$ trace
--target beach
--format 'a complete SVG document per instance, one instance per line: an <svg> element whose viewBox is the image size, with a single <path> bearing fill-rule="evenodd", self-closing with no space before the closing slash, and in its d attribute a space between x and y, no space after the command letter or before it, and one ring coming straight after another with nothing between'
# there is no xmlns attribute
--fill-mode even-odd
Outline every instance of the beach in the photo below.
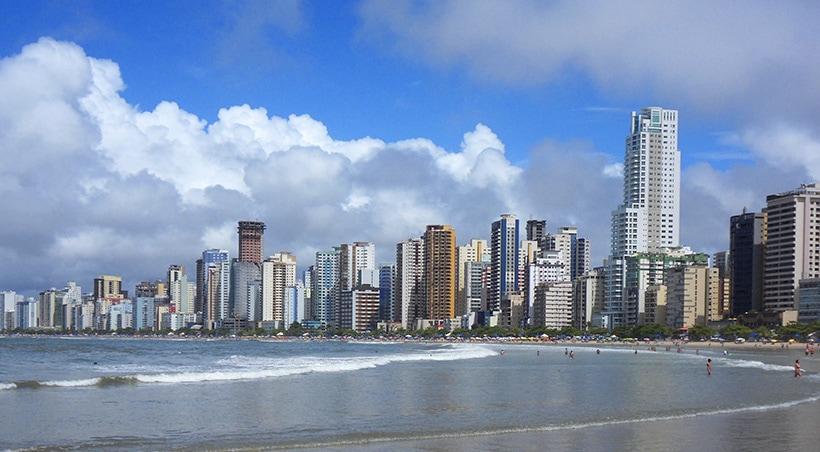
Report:
<svg viewBox="0 0 820 452"><path fill-rule="evenodd" d="M400 342L324 340L244 340L4 337L0 341L0 353L5 363L0 379L0 450L50 450L75 447L84 450L429 450L754 450L814 447L820 404L820 358L803 359L802 348L732 344L665 350L666 343L622 345L573 342L548 343L489 341L466 343L408 341ZM800 357L807 376L793 378L791 363ZM713 359L713 375L706 375L705 360Z"/></svg>

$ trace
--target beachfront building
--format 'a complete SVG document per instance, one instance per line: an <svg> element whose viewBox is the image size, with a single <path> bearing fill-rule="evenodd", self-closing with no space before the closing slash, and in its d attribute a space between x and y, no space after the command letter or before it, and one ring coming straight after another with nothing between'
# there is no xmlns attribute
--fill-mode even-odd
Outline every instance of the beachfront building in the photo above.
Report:
<svg viewBox="0 0 820 452"><path fill-rule="evenodd" d="M799 281L798 300L798 323L807 324L820 321L820 278L804 279Z"/></svg>
<svg viewBox="0 0 820 452"><path fill-rule="evenodd" d="M81 304L73 307L72 312L72 330L78 332L88 329L93 329L95 322L95 311L96 305L93 300L84 300Z"/></svg>
<svg viewBox="0 0 820 452"><path fill-rule="evenodd" d="M23 296L17 294L13 291L2 291L0 294L0 321L0 331L15 329L15 311L17 303L23 301Z"/></svg>
<svg viewBox="0 0 820 452"><path fill-rule="evenodd" d="M450 225L428 225L423 238L424 248L423 284L425 291L425 302L426 306L424 318L435 320L451 319L455 317L456 259L456 232Z"/></svg>
<svg viewBox="0 0 820 452"><path fill-rule="evenodd" d="M472 263L481 262L489 265L490 261L490 249L486 240L473 238L470 243L457 248L456 287L456 315L459 316L471 311L480 309L480 289L478 292L478 304L473 304L476 299L473 295L475 292L471 286L471 284L475 275L471 273L475 267Z"/></svg>
<svg viewBox="0 0 820 452"><path fill-rule="evenodd" d="M120 276L104 275L100 275L99 277L94 279L94 285L93 296L95 299L100 298L125 298L126 296L121 287L122 285L122 279Z"/></svg>
<svg viewBox="0 0 820 452"><path fill-rule="evenodd" d="M603 269L599 267L588 271L576 278L573 282L573 290L572 295L573 299L572 310L572 326L583 330L587 330L591 328L600 328L601 313L604 305L604 274Z"/></svg>
<svg viewBox="0 0 820 452"><path fill-rule="evenodd" d="M355 242L352 244L342 244L338 247L339 255L339 286L341 291L350 290L362 284L361 277L362 274L371 274L375 272L375 256L376 252L375 245L371 242ZM372 283L372 278L368 278L368 283Z"/></svg>
<svg viewBox="0 0 820 452"><path fill-rule="evenodd" d="M296 286L297 259L291 252L279 252L264 260L261 265L262 269L261 282L261 309L259 321L266 322L273 322L277 326L287 328L292 321L288 324L284 312L284 300L287 287Z"/></svg>
<svg viewBox="0 0 820 452"><path fill-rule="evenodd" d="M488 259L483 261L468 261L464 263L465 286L463 304L464 304L465 314L487 310L487 305L489 281L491 272L491 264Z"/></svg>
<svg viewBox="0 0 820 452"><path fill-rule="evenodd" d="M800 279L820 278L820 254L816 250L818 242L817 232L820 228L820 187L816 184L803 184L800 188L787 192L767 196L765 212L767 216L764 267L764 308L779 312L798 310L797 293Z"/></svg>
<svg viewBox="0 0 820 452"><path fill-rule="evenodd" d="M197 277L195 309L202 313L204 328L213 329L224 319L228 318L230 310L230 270L231 264L228 251L223 249L212 249L203 251L201 259L197 260Z"/></svg>
<svg viewBox="0 0 820 452"><path fill-rule="evenodd" d="M667 317L667 286L663 285L649 285L645 291L645 324L652 324L656 323L666 325Z"/></svg>
<svg viewBox="0 0 820 452"><path fill-rule="evenodd" d="M283 308L284 320L284 327L289 328L294 322L303 323L310 315L305 295L306 291L305 285L299 281L294 285L285 287L284 292Z"/></svg>
<svg viewBox="0 0 820 452"><path fill-rule="evenodd" d="M38 327L38 323L37 300L32 297L27 297L16 303L15 312L15 328L19 328L23 330L33 329Z"/></svg>
<svg viewBox="0 0 820 452"><path fill-rule="evenodd" d="M193 282L189 281L183 266L170 266L168 274L168 284L167 282L169 302L174 306L174 312L182 314L195 314L195 306L196 286Z"/></svg>
<svg viewBox="0 0 820 452"><path fill-rule="evenodd" d="M547 283L543 283L536 285L533 289L533 303L531 323L534 326L543 326L549 328L560 329L566 327L572 326L572 282L566 280Z"/></svg>
<svg viewBox="0 0 820 452"><path fill-rule="evenodd" d="M693 253L689 248L683 247L664 249L654 253L638 253L625 258L625 293L623 303L624 317L629 325L647 324L646 314L647 310L646 301L646 289L650 286L667 284L666 279L667 272L672 268L694 265L708 266L709 256L702 253Z"/></svg>
<svg viewBox="0 0 820 452"><path fill-rule="evenodd" d="M710 321L719 321L728 317L730 312L730 304L731 284L730 251L720 251L713 254L713 266L718 269L718 276L720 280L719 284L718 303L710 307L709 318Z"/></svg>
<svg viewBox="0 0 820 452"><path fill-rule="evenodd" d="M568 273L569 280L573 281L578 277L585 274L590 269L590 241L582 237L578 237L577 227L561 227L554 233L548 234L542 238L540 246L541 250L561 251Z"/></svg>
<svg viewBox="0 0 820 452"><path fill-rule="evenodd" d="M692 265L682 265L670 268L666 272L666 326L674 328L690 328L694 326L706 326L709 319L709 309L711 304L718 302L719 281L718 269L704 264L696 264Z"/></svg>
<svg viewBox="0 0 820 452"><path fill-rule="evenodd" d="M424 257L424 243L423 238L413 239L411 238L397 244L396 259L397 270L396 277L396 292L397 300L395 304L401 316L400 321L403 328L410 330L415 329L416 320L424 318L425 308L424 304L426 291L423 285Z"/></svg>
<svg viewBox="0 0 820 452"><path fill-rule="evenodd" d="M396 280L396 265L393 263L384 263L379 265L378 275L379 281L378 286L380 290L379 301L379 320L391 322L395 320L397 310L394 307Z"/></svg>
<svg viewBox="0 0 820 452"><path fill-rule="evenodd" d="M37 306L37 327L42 328L52 329L62 324L62 310L58 307L57 295L58 291L53 288L39 293L39 300Z"/></svg>
<svg viewBox="0 0 820 452"><path fill-rule="evenodd" d="M237 229L238 235L238 256L237 258L239 262L250 262L261 263L264 255L264 232L266 228L265 223L256 221L239 221Z"/></svg>
<svg viewBox="0 0 820 452"><path fill-rule="evenodd" d="M359 285L356 289L344 291L340 293L339 313L340 323L338 328L345 329L351 329L361 334L371 330L375 328L378 321L379 309L379 288L366 285Z"/></svg>
<svg viewBox="0 0 820 452"><path fill-rule="evenodd" d="M729 272L731 287L729 297L729 316L734 317L752 311L762 311L764 307L764 275L767 216L765 212L748 212L744 209L743 213L730 218Z"/></svg>
<svg viewBox="0 0 820 452"><path fill-rule="evenodd" d="M626 257L639 253L655 253L664 248L679 247L680 224L680 152L678 148L678 111L649 106L640 113L632 112L631 130L625 141L623 201L612 213L610 256L605 263L605 304L603 324L610 328L621 325L635 325L638 319L630 310L625 298L628 294L626 287Z"/></svg>
<svg viewBox="0 0 820 452"><path fill-rule="evenodd" d="M560 328L572 325L572 307L573 303L572 288L572 283L569 278L562 251L552 250L545 250L527 267L525 288L528 323L533 326L546 326L552 328Z"/></svg>
<svg viewBox="0 0 820 452"><path fill-rule="evenodd" d="M311 311L311 319L319 322L324 327L334 329L336 320L336 312L339 296L340 247L335 247L328 251L320 251L316 253L312 276L313 280Z"/></svg>
<svg viewBox="0 0 820 452"><path fill-rule="evenodd" d="M538 242L545 236L547 227L546 220L539 220L531 219L527 221L525 226L526 230L526 240Z"/></svg>
<svg viewBox="0 0 820 452"><path fill-rule="evenodd" d="M519 290L520 279L519 266L519 221L513 214L503 214L500 219L492 223L491 230L491 271L488 292L488 311L499 311L500 309L502 295L508 292L514 292Z"/></svg>

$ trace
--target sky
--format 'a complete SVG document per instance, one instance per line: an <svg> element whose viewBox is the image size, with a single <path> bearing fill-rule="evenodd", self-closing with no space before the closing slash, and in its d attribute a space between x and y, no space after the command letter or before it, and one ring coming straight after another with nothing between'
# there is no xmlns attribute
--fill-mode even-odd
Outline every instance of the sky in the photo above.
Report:
<svg viewBox="0 0 820 452"><path fill-rule="evenodd" d="M765 207L766 196L820 180L820 6L817 2L713 1L300 1L0 1L0 289L31 295L75 281L87 292L98 275L119 275L130 292L138 281L164 279L169 264L185 265L191 275L203 250L221 247L236 255L238 220L265 221L265 255L288 250L296 255L301 271L314 262L315 252L358 240L375 242L378 262L395 262L395 243L422 235L427 224L452 224L460 246L475 238L489 239L491 223L504 214L547 221L548 232L571 225L592 242L592 266L601 265L609 250L611 213L622 200L622 162L631 113L652 105L679 110L679 145L682 157L681 244L709 255L728 248L729 217Z"/></svg>

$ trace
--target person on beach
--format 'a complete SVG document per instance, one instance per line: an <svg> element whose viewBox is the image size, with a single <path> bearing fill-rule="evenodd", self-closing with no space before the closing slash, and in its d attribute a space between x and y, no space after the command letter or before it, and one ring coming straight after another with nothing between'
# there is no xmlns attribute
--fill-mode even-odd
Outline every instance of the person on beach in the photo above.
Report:
<svg viewBox="0 0 820 452"><path fill-rule="evenodd" d="M711 359L707 359L707 365L706 363L707 373L708 375L712 375L712 372Z"/></svg>
<svg viewBox="0 0 820 452"><path fill-rule="evenodd" d="M569 352L569 357L570 359L574 359L574 352L572 351Z"/></svg>
<svg viewBox="0 0 820 452"><path fill-rule="evenodd" d="M796 377L802 377L802 373L799 361L799 359L798 358L795 362L794 369L795 374L793 375Z"/></svg>

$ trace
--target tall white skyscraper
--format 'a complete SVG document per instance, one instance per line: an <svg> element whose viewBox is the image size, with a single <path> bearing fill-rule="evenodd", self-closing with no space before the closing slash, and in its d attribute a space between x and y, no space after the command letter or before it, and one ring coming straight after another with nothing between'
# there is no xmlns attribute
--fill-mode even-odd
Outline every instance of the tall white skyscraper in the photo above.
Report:
<svg viewBox="0 0 820 452"><path fill-rule="evenodd" d="M628 323L625 314L625 257L640 253L656 253L666 248L679 247L680 223L680 153L677 146L678 138L678 112L657 107L643 108L641 113L632 112L631 129L625 141L623 202L612 214L611 235L611 253L605 264L605 301L603 324L609 328Z"/></svg>
<svg viewBox="0 0 820 452"><path fill-rule="evenodd" d="M643 108L641 113L632 112L631 133L627 136L625 146L623 203L612 214L612 231L611 256L618 258L638 252L655 252L664 247L679 247L680 218L680 152L677 147L678 127L678 112L657 107Z"/></svg>

